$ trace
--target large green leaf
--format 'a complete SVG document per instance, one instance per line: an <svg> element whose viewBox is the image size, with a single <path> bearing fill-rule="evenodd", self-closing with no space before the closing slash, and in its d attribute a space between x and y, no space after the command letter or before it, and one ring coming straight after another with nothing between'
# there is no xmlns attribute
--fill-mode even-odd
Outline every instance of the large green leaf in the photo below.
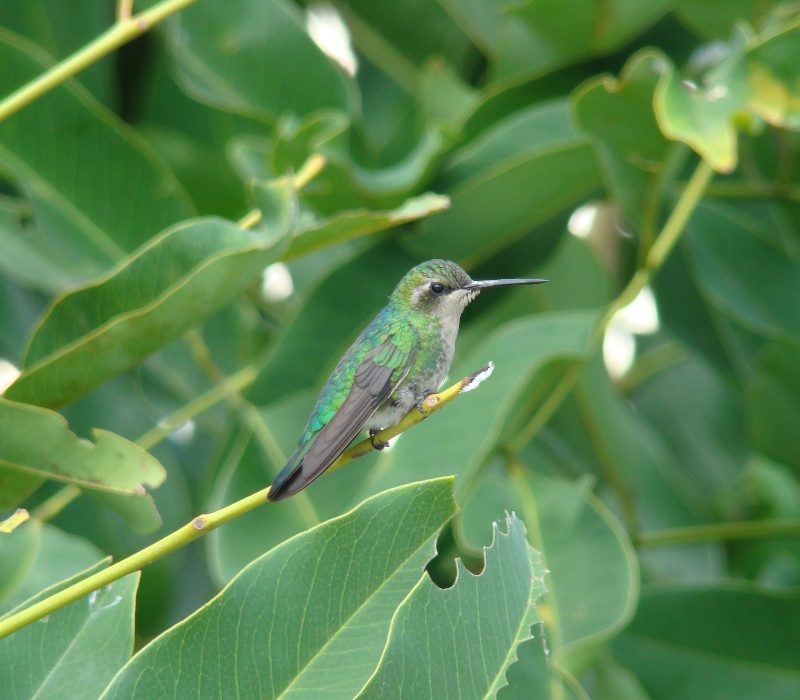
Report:
<svg viewBox="0 0 800 700"><path fill-rule="evenodd" d="M114 675L130 657L133 645L133 615L139 575L138 571L68 605L0 640L0 679L5 697L11 700L78 698L89 700L98 697ZM14 612L45 598L105 566L106 561L77 576L47 589L18 608Z"/></svg>
<svg viewBox="0 0 800 700"><path fill-rule="evenodd" d="M166 477L166 472L158 461L141 448L113 433L102 430L94 431L95 444L82 440L68 430L66 422L59 414L42 408L0 399L0 433L4 434L0 447L0 470L8 470L39 478L48 478L75 484L83 488L138 495L144 495L144 483L156 488Z"/></svg>
<svg viewBox="0 0 800 700"><path fill-rule="evenodd" d="M451 198L451 208L442 214L424 221L407 240L407 247L419 258L447 257L468 265L488 257L567 207L574 205L599 184L599 174L593 150L587 137L570 125L567 104L563 101L554 101L522 110L482 133L476 140L454 153L447 163L435 188Z"/></svg>
<svg viewBox="0 0 800 700"><path fill-rule="evenodd" d="M670 143L663 135L656 120L653 106L654 94L660 78L660 71L666 60L663 54L650 49L637 53L624 66L617 80L609 75L591 79L577 89L573 95L574 110L581 127L592 135L604 173L604 179L629 221L640 227L646 214L653 218L659 211L652 211L652 184L663 171L664 162L670 151ZM659 222L650 220L649 225L654 226Z"/></svg>
<svg viewBox="0 0 800 700"><path fill-rule="evenodd" d="M289 246L284 258L288 260L310 254L316 250L397 226L446 210L449 206L449 198L431 193L427 193L417 197L411 198L395 210L389 211L347 211L333 217L299 227Z"/></svg>
<svg viewBox="0 0 800 700"><path fill-rule="evenodd" d="M538 607L546 623L548 646L558 663L584 664L584 657L620 631L633 615L638 595L639 577L636 555L623 528L613 515L590 491L590 484L586 479L573 483L529 472L487 478L465 504L461 522L465 536L472 545L485 541L488 533L486 524L505 511L517 512L528 523L531 543L542 553L543 563L549 572L546 582L548 590Z"/></svg>
<svg viewBox="0 0 800 700"><path fill-rule="evenodd" d="M182 12L178 21L172 25L170 46L176 59L181 83L192 95L214 106L273 121L286 115L304 116L320 108L337 108L348 113L354 100L352 83L316 45L305 30L299 8L287 0L265 0L256 4L245 0L232 0L224 3L198 3Z"/></svg>
<svg viewBox="0 0 800 700"><path fill-rule="evenodd" d="M478 576L473 575L459 561L457 581L450 589L441 590L427 578L422 578L397 611L392 621L391 633L377 669L367 685L356 697L365 700L372 698L408 698L412 700L447 698L495 698L499 689L506 685L506 671L516 658L518 645L530 637L531 624L541 621L533 605L544 591L544 570L537 553L529 549L523 523L513 515L505 520L509 532L503 533L495 526L494 544L485 551L485 570Z"/></svg>
<svg viewBox="0 0 800 700"><path fill-rule="evenodd" d="M653 700L685 700L714 697L735 698L769 698L773 700L789 700L800 696L800 599L797 593L733 582L689 587L662 586L644 589L635 618L627 629L612 645L615 655L633 671Z"/></svg>
<svg viewBox="0 0 800 700"><path fill-rule="evenodd" d="M147 646L123 669L103 696L107 700L118 698L201 697L320 697L352 698L374 671L387 637L392 616L407 595L424 578L423 569L432 552L435 533L455 512L450 478L393 489L364 502L355 511L294 537L249 565L212 601Z"/></svg>
<svg viewBox="0 0 800 700"><path fill-rule="evenodd" d="M737 27L724 60L703 75L701 81L688 81L671 70L666 70L656 97L656 109L662 129L667 136L688 143L719 172L729 172L735 169L738 161L736 123L743 123L742 114L748 114L775 126L796 130L800 129L800 87L797 80L797 66L800 59L800 21L794 19L756 37L747 25Z"/></svg>
<svg viewBox="0 0 800 700"><path fill-rule="evenodd" d="M11 533L0 537L0 614L4 613L59 582L76 575L101 560L102 555L98 548L85 539L68 534L51 525L32 519Z"/></svg>
<svg viewBox="0 0 800 700"><path fill-rule="evenodd" d="M278 239L267 241L222 219L202 219L184 223L165 231L124 262L107 277L56 300L38 326L28 346L23 374L5 394L10 398L46 406L59 406L74 400L114 376L128 369L207 318L242 291L265 266L279 257L283 247Z"/></svg>
<svg viewBox="0 0 800 700"><path fill-rule="evenodd" d="M0 171L10 178L29 201L40 236L34 251L63 270L62 275L73 283L85 281L109 269L159 230L191 215L191 209L176 180L140 137L98 104L77 84L69 83L49 91L19 112L0 122ZM41 73L52 61L27 41L0 29L0 94L8 94ZM40 287L51 290L56 280L42 280Z"/></svg>
<svg viewBox="0 0 800 700"><path fill-rule="evenodd" d="M758 334L782 337L800 338L800 260L793 246L778 240L764 223L731 204L709 201L699 207L692 218L686 240L697 284L711 302L724 313Z"/></svg>
<svg viewBox="0 0 800 700"><path fill-rule="evenodd" d="M760 353L756 371L748 388L745 410L748 443L757 451L800 472L800 455L795 437L800 418L800 344L772 341Z"/></svg>
<svg viewBox="0 0 800 700"><path fill-rule="evenodd" d="M669 3L664 0L611 0L604 2L593 0L567 0L560 3L557 9L547 0L531 0L525 3L505 2L486 2L479 0L463 0L457 3L445 3L491 59L492 77L509 83L518 82L526 77L539 75L592 56L607 53L619 48L661 17L668 9Z"/></svg>
<svg viewBox="0 0 800 700"><path fill-rule="evenodd" d="M474 392L461 397L425 424L403 435L395 446L381 457L376 469L364 485L365 492L376 492L400 483L447 474L459 474L458 489L468 488L476 477L479 469L497 443L505 424L518 401L528 402L540 398L542 390L558 378L551 365L556 360L586 357L591 349L591 337L597 315L589 311L545 314L518 320L505 325L454 365L449 375L453 381L474 372L491 360L497 366L491 377Z"/></svg>

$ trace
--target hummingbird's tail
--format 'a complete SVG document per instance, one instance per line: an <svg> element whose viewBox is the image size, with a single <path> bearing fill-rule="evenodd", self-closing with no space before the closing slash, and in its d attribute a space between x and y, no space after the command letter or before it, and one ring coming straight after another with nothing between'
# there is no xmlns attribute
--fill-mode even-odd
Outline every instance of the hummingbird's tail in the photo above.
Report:
<svg viewBox="0 0 800 700"><path fill-rule="evenodd" d="M270 502L274 502L286 499L306 487L314 479L303 478L303 459L308 449L308 445L298 447L287 463L277 476L271 485L267 497Z"/></svg>

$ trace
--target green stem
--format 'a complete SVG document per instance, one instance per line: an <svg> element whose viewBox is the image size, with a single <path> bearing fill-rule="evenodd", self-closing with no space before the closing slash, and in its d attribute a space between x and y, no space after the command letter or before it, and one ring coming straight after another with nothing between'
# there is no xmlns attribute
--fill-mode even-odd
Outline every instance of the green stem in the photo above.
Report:
<svg viewBox="0 0 800 700"><path fill-rule="evenodd" d="M183 527L160 540L121 561L23 610L0 621L0 639L86 595L146 566L218 527L266 502L267 502L268 487L213 513L199 516Z"/></svg>
<svg viewBox="0 0 800 700"><path fill-rule="evenodd" d="M129 18L117 22L106 32L71 56L58 63L44 73L17 90L0 102L0 122L116 49L146 32L153 26L167 17L195 2L197 0L165 0L148 10Z"/></svg>
<svg viewBox="0 0 800 700"><path fill-rule="evenodd" d="M763 520L759 521L748 521L719 523L643 533L637 536L634 540L635 545L643 547L654 546L676 545L701 542L759 538L773 536L795 536L800 534L800 520Z"/></svg>
<svg viewBox="0 0 800 700"><path fill-rule="evenodd" d="M672 250L683 232L687 222L700 200L714 173L712 168L706 161L701 160L659 235L648 252L642 267L638 269L621 293L608 308L596 327L593 335L592 346L600 348L606 330L612 318L635 299L645 286L649 284ZM538 434L539 430L547 423L577 382L586 360L576 362L564 375L550 395L508 446L510 453L515 455Z"/></svg>
<svg viewBox="0 0 800 700"><path fill-rule="evenodd" d="M30 514L33 518L42 522L47 522L56 516L68 505L74 500L81 495L82 490L73 484L69 484L58 491L34 508Z"/></svg>
<svg viewBox="0 0 800 700"><path fill-rule="evenodd" d="M268 487L212 513L201 515L171 534L121 561L23 610L0 621L0 639L41 618L161 558L207 533L267 502ZM474 381L477 375L486 374L487 367L461 380L442 392L430 395L424 400L421 410L413 410L398 424L376 434L374 439L377 444L385 442L417 424L449 403L460 394L463 388ZM330 469L336 469L374 449L373 441L369 438L345 451Z"/></svg>
<svg viewBox="0 0 800 700"><path fill-rule="evenodd" d="M144 449L149 450L157 444L184 422L203 413L222 401L229 399L236 399L241 391L251 384L258 374L258 368L249 366L222 380L215 386L189 403L183 406L136 440L136 444Z"/></svg>

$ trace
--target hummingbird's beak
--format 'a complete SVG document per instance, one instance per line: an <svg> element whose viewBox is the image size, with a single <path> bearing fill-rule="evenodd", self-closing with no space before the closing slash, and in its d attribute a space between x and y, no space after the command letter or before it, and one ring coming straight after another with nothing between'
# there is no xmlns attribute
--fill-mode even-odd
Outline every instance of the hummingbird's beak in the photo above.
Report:
<svg viewBox="0 0 800 700"><path fill-rule="evenodd" d="M490 287L516 285L522 285L539 284L547 282L549 280L535 278L533 279L498 279L492 280L474 281L462 286L462 289L467 290L481 290Z"/></svg>

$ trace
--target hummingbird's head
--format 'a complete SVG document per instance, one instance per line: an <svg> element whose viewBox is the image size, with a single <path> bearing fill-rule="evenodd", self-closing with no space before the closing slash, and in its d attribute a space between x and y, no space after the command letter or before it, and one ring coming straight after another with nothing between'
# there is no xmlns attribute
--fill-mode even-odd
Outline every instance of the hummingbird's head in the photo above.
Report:
<svg viewBox="0 0 800 700"><path fill-rule="evenodd" d="M475 281L457 264L448 260L435 259L420 264L410 270L402 279L391 296L391 301L400 306L424 312L441 317L458 317L464 309L484 288L517 284L534 284L547 281L540 279L504 279L481 281Z"/></svg>

